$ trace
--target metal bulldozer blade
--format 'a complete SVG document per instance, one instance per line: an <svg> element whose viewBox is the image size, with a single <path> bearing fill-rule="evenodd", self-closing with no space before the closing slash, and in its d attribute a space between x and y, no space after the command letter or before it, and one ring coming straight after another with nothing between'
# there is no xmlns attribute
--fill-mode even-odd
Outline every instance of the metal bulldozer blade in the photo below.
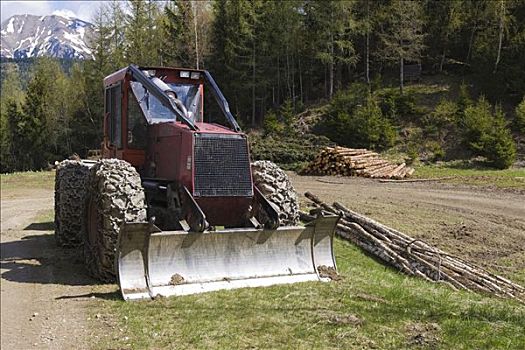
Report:
<svg viewBox="0 0 525 350"><path fill-rule="evenodd" d="M265 286L306 281L324 281L329 279L319 275L319 267L335 271L336 267L333 251L333 235L339 218L335 216L321 217L304 227L296 226L279 228L275 230L247 229L229 229L200 233L181 231L160 232L154 225L147 223L126 223L121 229L119 240L118 263L118 276L122 295L125 300L147 299L162 296L186 295L224 289Z"/></svg>

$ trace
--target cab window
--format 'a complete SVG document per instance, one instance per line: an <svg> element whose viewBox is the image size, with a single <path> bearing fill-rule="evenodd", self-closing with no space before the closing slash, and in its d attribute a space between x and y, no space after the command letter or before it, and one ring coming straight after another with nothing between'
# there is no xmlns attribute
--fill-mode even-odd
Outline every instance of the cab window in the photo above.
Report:
<svg viewBox="0 0 525 350"><path fill-rule="evenodd" d="M156 123L176 120L176 116L170 109L165 107L155 96L149 94L149 93L140 82L131 82L132 91L134 96L139 103L144 115L149 123ZM202 103L199 85L167 83L169 86L186 108L188 112L188 118L194 122L202 122Z"/></svg>
<svg viewBox="0 0 525 350"><path fill-rule="evenodd" d="M121 106L122 93L121 90L121 85L120 83L107 88L106 87L105 94L106 92L105 101L105 112L108 116L109 137L110 143L118 148L122 148L122 129Z"/></svg>
<svg viewBox="0 0 525 350"><path fill-rule="evenodd" d="M127 131L128 147L135 149L145 149L147 144L147 123L143 115L140 107L135 97L130 93L129 98L128 106Z"/></svg>

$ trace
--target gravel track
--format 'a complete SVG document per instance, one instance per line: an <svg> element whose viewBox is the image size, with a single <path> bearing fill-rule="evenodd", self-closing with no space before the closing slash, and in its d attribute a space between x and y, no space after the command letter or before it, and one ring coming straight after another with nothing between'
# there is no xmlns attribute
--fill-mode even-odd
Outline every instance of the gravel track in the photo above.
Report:
<svg viewBox="0 0 525 350"><path fill-rule="evenodd" d="M86 349L90 347L88 341L92 334L89 325L88 305L98 302L91 297L96 286L94 281L88 277L78 250L57 248L53 233L54 229L52 219L47 222L40 222L42 217L52 217L53 201L53 190L23 190L14 195L2 195L1 210L1 349Z"/></svg>

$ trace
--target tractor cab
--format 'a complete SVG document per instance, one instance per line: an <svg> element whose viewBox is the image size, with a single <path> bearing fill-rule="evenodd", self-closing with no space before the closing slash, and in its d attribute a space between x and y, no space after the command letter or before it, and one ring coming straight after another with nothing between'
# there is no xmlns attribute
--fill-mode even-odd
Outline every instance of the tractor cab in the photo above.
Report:
<svg viewBox="0 0 525 350"><path fill-rule="evenodd" d="M158 138L174 128L167 126L160 127L160 124L170 124L175 128L198 132L214 128L223 132L240 132L240 128L230 112L228 104L212 77L207 71L201 70L160 67L139 67L131 65L104 78L105 95L104 140L102 146L102 153L104 158L118 158L128 161L142 173L147 172L147 168L151 162L148 158L148 145L152 138ZM204 93L205 87L215 98L215 103L213 117L204 118ZM221 125L216 125L218 119L222 121Z"/></svg>

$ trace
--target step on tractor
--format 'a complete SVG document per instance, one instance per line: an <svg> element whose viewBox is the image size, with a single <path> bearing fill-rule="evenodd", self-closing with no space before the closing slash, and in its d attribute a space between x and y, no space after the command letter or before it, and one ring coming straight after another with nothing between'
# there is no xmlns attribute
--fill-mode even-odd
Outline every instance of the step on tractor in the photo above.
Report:
<svg viewBox="0 0 525 350"><path fill-rule="evenodd" d="M285 172L271 162L261 161L251 163L247 138L232 115L226 100L208 71L160 67L140 67L131 65L104 78L105 99L104 134L99 160L65 160L57 166L55 186L55 239L60 246L82 246L87 268L93 276L103 281L117 281L124 300L150 299L159 296L185 295L222 289L263 286L304 281L324 281L329 279L323 271L336 269L332 245L338 217L319 215L315 221L305 226L299 226L299 210L297 196Z"/></svg>

